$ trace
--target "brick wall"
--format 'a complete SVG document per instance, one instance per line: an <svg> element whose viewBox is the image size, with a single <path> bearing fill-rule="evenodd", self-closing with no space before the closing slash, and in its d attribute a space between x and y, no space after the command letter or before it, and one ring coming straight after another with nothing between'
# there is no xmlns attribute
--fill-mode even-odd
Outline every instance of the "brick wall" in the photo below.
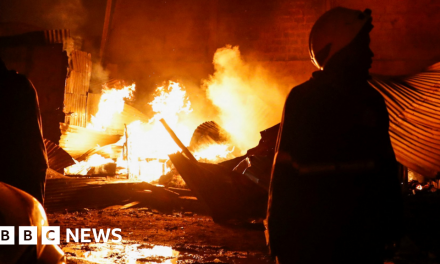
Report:
<svg viewBox="0 0 440 264"><path fill-rule="evenodd" d="M315 69L310 62L308 52L308 35L313 24L322 13L332 7L341 6L363 10L368 7L373 10L373 22L375 27L371 34L371 46L375 55L372 71L383 74L394 75L416 72L440 59L440 15L440 1L432 0L392 0L388 1L370 0L275 0L271 1L231 0L188 0L184 1L170 0L116 0L105 62L118 66L113 73L114 77L121 77L135 80L143 87L145 95L150 93L153 85L168 78L186 79L195 84L213 72L211 62L215 50L227 44L239 45L242 53L247 60L262 63L276 75L285 80L286 86L290 87L306 80Z"/></svg>
<svg viewBox="0 0 440 264"><path fill-rule="evenodd" d="M416 1L406 0L394 0L390 1L372 0L364 1L332 0L332 6L345 6L349 8L362 9L368 8L372 9L373 23L375 27L371 33L371 47L375 55L372 71L385 74L391 74L395 75L416 72L421 70L429 65L440 61L440 1L432 0L420 0Z"/></svg>

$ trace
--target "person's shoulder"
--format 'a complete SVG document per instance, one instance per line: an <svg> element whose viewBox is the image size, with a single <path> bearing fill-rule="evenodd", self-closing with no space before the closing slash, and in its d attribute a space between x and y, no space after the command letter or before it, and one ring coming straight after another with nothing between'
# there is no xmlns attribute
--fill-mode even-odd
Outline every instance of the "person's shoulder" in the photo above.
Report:
<svg viewBox="0 0 440 264"><path fill-rule="evenodd" d="M301 101L307 98L313 91L315 86L312 79L309 80L292 88L288 95L287 100L287 102L298 101L300 102Z"/></svg>
<svg viewBox="0 0 440 264"><path fill-rule="evenodd" d="M35 90L33 85L31 81L24 75L17 72L13 70L9 70L7 74L7 78L10 85L12 85L16 87L16 89L20 89L22 91L33 91Z"/></svg>
<svg viewBox="0 0 440 264"><path fill-rule="evenodd" d="M30 82L26 76L15 71L10 71L11 77L14 78L15 81L23 83L29 84Z"/></svg>

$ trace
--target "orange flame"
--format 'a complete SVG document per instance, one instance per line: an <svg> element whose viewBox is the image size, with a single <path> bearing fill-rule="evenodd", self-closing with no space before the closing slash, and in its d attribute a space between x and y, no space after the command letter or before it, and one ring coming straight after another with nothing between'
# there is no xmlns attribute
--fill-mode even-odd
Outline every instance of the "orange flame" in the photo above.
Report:
<svg viewBox="0 0 440 264"><path fill-rule="evenodd" d="M129 159L127 163L129 172L134 177L149 182L155 181L162 175L170 170L165 167L164 163L168 159L168 155L180 150L159 121L162 118L166 118L169 124L179 136L184 143L189 143L192 133L187 127L179 124L179 115L188 114L192 111L190 102L184 90L179 83L169 81L168 85L161 86L156 89L156 96L153 101L149 103L156 114L150 119L148 123L143 123L139 121L135 121L127 126L127 137L126 141ZM162 159L164 162L158 162Z"/></svg>
<svg viewBox="0 0 440 264"><path fill-rule="evenodd" d="M221 162L230 158L233 158L232 153L234 150L234 148L227 144L211 144L198 149L194 154L195 158L198 160L211 163Z"/></svg>
<svg viewBox="0 0 440 264"><path fill-rule="evenodd" d="M114 114L123 112L124 107L125 103L124 99L131 99L135 90L135 84L127 86L122 89L109 88L105 85L99 104L99 109L96 115L91 117L91 122L87 124L87 128L95 130L104 131L111 125Z"/></svg>
<svg viewBox="0 0 440 264"><path fill-rule="evenodd" d="M95 154L85 159L87 160L79 162L75 160L74 160L76 164L73 165L64 169L64 173L67 175L87 175L88 171L93 167L95 167L103 165L110 163L114 163L115 162L111 159L105 158L99 155L99 154Z"/></svg>
<svg viewBox="0 0 440 264"><path fill-rule="evenodd" d="M157 180L162 175L170 171L165 165L169 154L174 153L180 150L163 126L159 121L163 117L179 137L183 144L189 145L193 130L180 120L187 118L192 111L190 101L184 88L177 82L169 81L167 85L160 86L156 90L156 96L150 104L155 114L147 123L137 120L127 125L125 134L118 143L119 146L125 146L125 150L117 160L117 174L128 174L130 179L139 180L150 182ZM131 99L136 86L133 84L122 89L105 89L101 98L98 111L86 128L104 131L111 126L114 114L123 112L126 99ZM230 157L233 149L225 144L212 144L199 149L194 155L200 160L207 162L218 162ZM96 154L85 160L66 169L66 173L86 175L90 167L102 165L96 162ZM101 161L105 164L110 161L106 159Z"/></svg>

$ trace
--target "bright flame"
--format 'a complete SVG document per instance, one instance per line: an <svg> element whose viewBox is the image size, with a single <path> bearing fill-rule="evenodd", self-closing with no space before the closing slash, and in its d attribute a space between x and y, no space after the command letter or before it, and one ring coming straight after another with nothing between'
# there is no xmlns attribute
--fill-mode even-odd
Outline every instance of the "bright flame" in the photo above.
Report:
<svg viewBox="0 0 440 264"><path fill-rule="evenodd" d="M176 82L169 81L167 84L157 88L155 97L150 104L155 114L146 124L138 120L126 125L124 134L121 139L116 145L124 149L116 162L117 168L116 174L128 174L130 179L151 182L158 180L162 176L171 170L165 165L169 154L180 151L180 149L172 139L159 120L163 118L178 136L184 145L188 146L194 129L183 122L192 111L190 102L186 92L182 86ZM92 121L86 127L90 129L105 131L111 126L113 117L116 113L120 113L124 110L125 99L130 99L135 89L135 84L122 89L106 88L99 103L99 109L96 115L92 117ZM212 144L198 150L194 155L200 160L207 162L217 162L231 157L232 148L225 144ZM103 165L114 161L107 159L96 161L99 155L95 154L88 159L65 169L66 174L78 174L85 175L93 167Z"/></svg>
<svg viewBox="0 0 440 264"><path fill-rule="evenodd" d="M230 157L232 153L235 149L227 144L212 144L201 148L197 150L194 154L195 158L198 160L200 160L208 162L217 162L225 160L229 158L233 158L234 157Z"/></svg>
<svg viewBox="0 0 440 264"><path fill-rule="evenodd" d="M64 173L67 175L87 175L88 171L93 167L95 167L103 165L110 163L114 163L115 162L111 159L105 158L101 156L98 154L93 154L93 155L89 157L84 161L79 162L75 160L74 160L76 164L73 165L64 169Z"/></svg>
<svg viewBox="0 0 440 264"><path fill-rule="evenodd" d="M165 118L168 124L176 133L184 144L188 144L191 138L192 133L190 129L183 125L179 124L179 116L183 114L187 115L192 111L190 102L185 92L182 88L179 83L169 81L169 85L156 88L157 95L150 104L156 114L150 119L148 123L143 123L139 121L135 121L127 126L127 137L126 141L128 156L128 173L133 177L137 177L142 180L149 182L156 180L170 169L165 167L164 162L159 162L159 158L166 162L169 154L176 152L180 150L163 126L159 121L161 118Z"/></svg>
<svg viewBox="0 0 440 264"><path fill-rule="evenodd" d="M91 123L87 123L87 128L100 131L104 131L111 125L113 117L116 113L120 113L123 111L125 103L125 99L131 99L135 90L135 84L124 87L123 89L109 88L106 85L103 90L101 98L99 104L99 109L96 115L91 117Z"/></svg>
<svg viewBox="0 0 440 264"><path fill-rule="evenodd" d="M157 95L150 104L156 114L150 119L148 123L143 123L139 121L135 121L127 126L128 134L128 150L131 156L143 159L151 158L168 159L169 154L176 152L180 150L163 126L159 121L163 117L169 125L179 137L184 144L188 145L192 135L192 131L186 126L179 124L179 117L183 115L188 115L192 111L190 102L185 92L182 88L179 83L169 81L168 86L157 87L156 91Z"/></svg>
<svg viewBox="0 0 440 264"><path fill-rule="evenodd" d="M117 145L124 149L123 153L117 160L117 172L127 174L133 179L152 182L170 169L165 166L169 154L180 151L159 121L162 117L178 136L184 145L188 146L195 127L207 119L197 120L203 116L215 121L230 134L230 143L237 147L235 151L245 151L257 145L260 138L259 132L280 122L283 104L289 89L296 81L273 76L258 63L249 63L242 59L238 47L227 46L216 51L213 62L215 70L214 74L204 81L203 88L191 91L201 100L192 101L196 105L202 105L206 107L196 107L197 114L188 115L192 111L190 102L185 90L178 82L171 82L156 89L156 96L150 104L155 114L148 122L136 121L121 127L120 119L113 117L124 110L125 101L133 96L135 85L127 86L121 89L105 87L99 105L99 110L87 126L87 128L109 133L111 128L113 133L127 129ZM193 153L195 157L206 162L216 162L226 159L232 158L233 148L226 145L215 143L198 149ZM89 170L91 165L87 163L75 164L76 168L68 168L67 171L78 171ZM206 99L201 95L201 91L206 92ZM215 105L214 110L207 108ZM111 157L117 156L115 151ZM219 113L216 118L213 113ZM119 122L112 122L116 118Z"/></svg>
<svg viewBox="0 0 440 264"><path fill-rule="evenodd" d="M189 114L188 113L192 112L191 103L186 96L186 91L182 90L179 83L170 81L167 87L163 86L156 88L156 94L158 94L150 104L154 112L157 113L150 122L153 120L159 120L163 118L170 124L177 124L178 120L178 115L176 114L183 113Z"/></svg>
<svg viewBox="0 0 440 264"><path fill-rule="evenodd" d="M280 80L271 76L270 73L261 66L249 63L243 60L238 47L227 46L216 51L213 62L216 72L207 80L205 80L204 85L206 89L207 96L219 110L219 125L231 134L233 144L243 151L256 146L260 138L259 132L272 126L280 122L283 105L288 91L279 88Z"/></svg>

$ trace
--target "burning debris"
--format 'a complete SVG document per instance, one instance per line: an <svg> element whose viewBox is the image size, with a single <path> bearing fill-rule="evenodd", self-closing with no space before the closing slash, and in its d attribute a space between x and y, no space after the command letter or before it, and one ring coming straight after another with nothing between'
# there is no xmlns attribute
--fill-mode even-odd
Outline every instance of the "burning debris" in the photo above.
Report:
<svg viewBox="0 0 440 264"><path fill-rule="evenodd" d="M167 164L168 154L173 153L179 150L178 146L173 142L167 132L159 121L164 119L178 133L186 145L190 145L191 129L180 123L179 118L184 118L192 112L191 104L185 90L179 83L170 81L166 85L156 88L156 96L150 104L155 115L147 120L135 120L130 123L122 125L114 122L115 117L121 114L126 106L126 100L132 99L135 88L134 84L111 88L104 86L97 113L91 117L90 121L82 131L91 131L87 134L99 133L107 135L107 138L114 138L109 143L101 147L92 147L77 157L76 164L65 169L65 174L72 175L87 175L99 173L122 175L127 175L129 179L150 182L158 181L159 177L168 173L171 169L169 164ZM197 143L192 143L196 158L210 163L232 157L234 148L227 142L226 137L204 136L204 140L200 140L201 136L199 134ZM64 140L69 142L69 134ZM109 169L114 170L112 174ZM116 138L120 138L115 142Z"/></svg>
<svg viewBox="0 0 440 264"><path fill-rule="evenodd" d="M88 114L87 124L83 127L62 124L63 135L60 144L75 160L76 164L65 169L65 175L110 176L137 182L142 181L177 187L191 188L210 208L215 219L222 221L233 218L264 217L270 175L279 125L272 125L278 121L282 109L279 103L285 95L285 91L275 86L271 91L271 97L267 97L268 83L272 78L263 68L251 66L242 59L238 47L228 46L217 51L214 57L214 64L216 71L203 85L206 92L206 96L218 110L216 122L203 120L198 109L194 111L190 96L183 85L177 82L169 81L155 90L154 99L148 103L152 110L152 115L147 116L130 105L136 89L135 84L117 80L108 81L104 86L101 94L89 94L90 99L87 104ZM400 109L398 104L402 102L401 96L394 95L402 88L402 80L374 77L370 83L386 97L390 109L392 141L399 159L406 162L409 156L401 151L399 138L393 137L399 125L408 123L399 121L400 116L393 114ZM405 85L424 92L413 78L423 79L423 85L434 85L434 81L427 84L425 78L439 73L435 65L428 72L404 79ZM258 137L257 132L271 126L262 132L259 144L255 147ZM400 131L399 137L408 137L408 133ZM420 169L421 163L412 169ZM232 206L232 201L239 201Z"/></svg>
<svg viewBox="0 0 440 264"><path fill-rule="evenodd" d="M269 74L259 67L255 74L251 66L243 61L237 47L226 47L218 51L215 56L216 73L203 83L208 97L218 107L221 124L227 127L225 131L215 121L203 122L193 111L190 99L182 84L170 81L156 89L154 99L149 103L154 115L147 118L144 114L138 119L125 116L121 118L131 106L126 103L133 99L133 95L136 88L134 84L128 84L120 80L108 81L104 87L98 103L95 96L91 96L88 106L90 116L84 128L67 125L64 129L61 146L75 158L76 164L65 169L65 173L71 175L91 175L103 172L136 181L157 182L160 177L167 174L172 175L173 164L168 162L168 155L180 150L158 121L163 119L178 136L184 146L188 146L189 151L196 160L206 163L218 163L233 159L241 155L248 146L256 146L255 128L264 128L281 113L278 102L282 95L279 89L275 89L280 96L275 98L264 96L266 89L263 80L269 80ZM222 96L216 96L221 89L232 89L226 105L220 103ZM237 120L243 120L241 113L245 113L247 122L240 121L238 126ZM236 104L235 117L232 111L231 103ZM191 126L202 123L195 131ZM95 114L90 114L95 108Z"/></svg>
<svg viewBox="0 0 440 264"><path fill-rule="evenodd" d="M203 162L210 163L215 162L217 163L231 159L240 154L240 150L239 149L228 144L230 140L230 134L220 127L217 123L213 121L208 121L210 122L205 122L197 127L192 136L188 149L195 153L196 159Z"/></svg>
<svg viewBox="0 0 440 264"><path fill-rule="evenodd" d="M126 101L132 99L135 85L125 85L123 81L113 82L113 88L105 86L99 102L96 114L92 115L86 127L77 129L85 135L103 135L109 144L99 145L75 154L75 164L65 169L65 175L113 175L135 181L144 181L150 183L161 183L168 186L189 187L197 193L197 197L207 203L216 221L226 221L232 219L246 219L250 217L264 218L267 199L267 186L261 187L246 173L231 171L237 164L248 156L235 159L242 151L231 143L232 136L213 121L205 122L197 127L194 132L182 121L192 114L191 103L184 88L178 83L172 81L156 89L155 98L150 102L154 115L148 119L133 120L129 123L115 122L127 106ZM63 142L74 143L72 139L79 140L76 133L65 135ZM275 139L270 139L272 151L267 159L272 158ZM214 163L227 162L232 165L221 166ZM262 181L268 186L268 173ZM184 155L180 154L181 149Z"/></svg>
<svg viewBox="0 0 440 264"><path fill-rule="evenodd" d="M95 174L114 175L115 171L112 172L106 169L105 168L106 165L114 164L114 161L112 159L106 158L103 157L98 154L94 154L90 156L86 158L86 160L78 162L76 164L69 167L65 168L65 175L86 175L91 174ZM96 170L102 173L95 173L95 169ZM99 168L104 167L101 169Z"/></svg>

